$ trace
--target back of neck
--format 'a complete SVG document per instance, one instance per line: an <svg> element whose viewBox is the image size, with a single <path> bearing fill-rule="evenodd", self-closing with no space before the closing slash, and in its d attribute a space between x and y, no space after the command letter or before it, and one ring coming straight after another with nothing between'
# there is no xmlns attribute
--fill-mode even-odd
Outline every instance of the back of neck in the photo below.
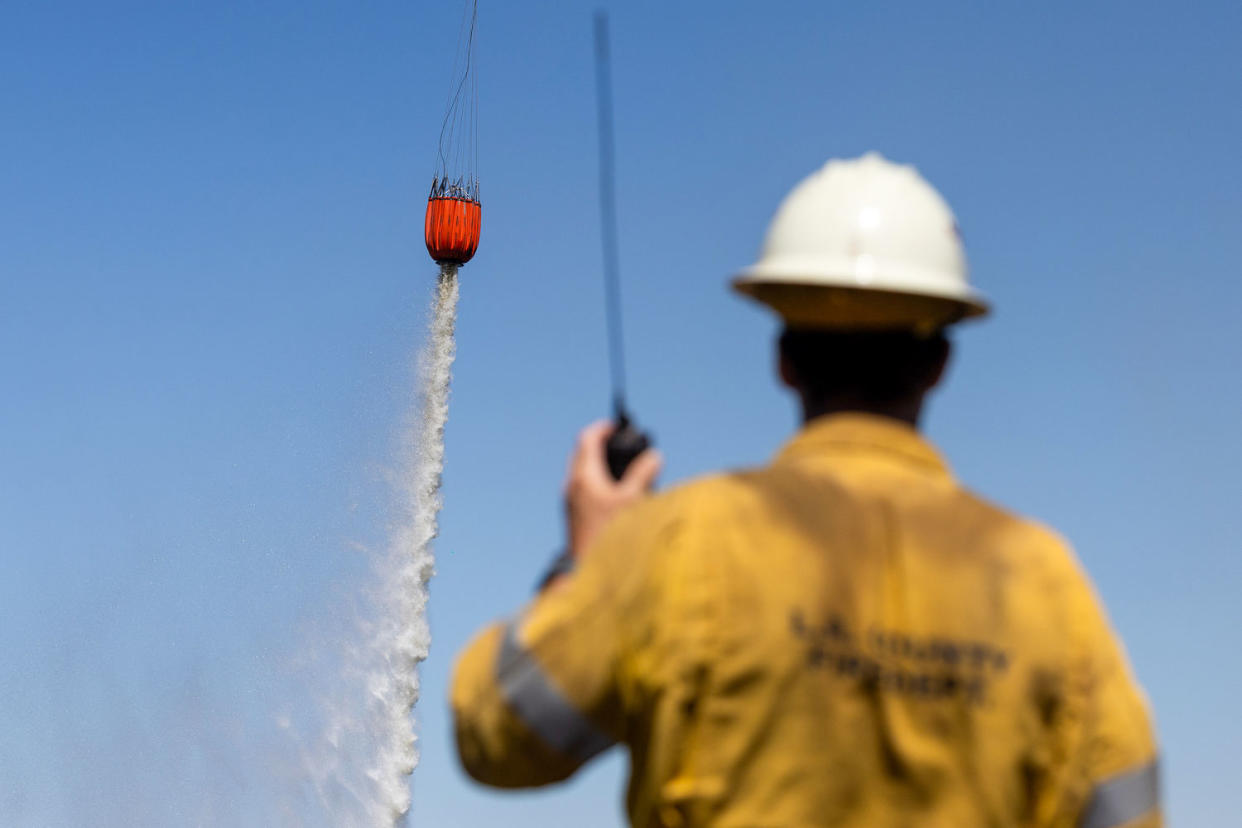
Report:
<svg viewBox="0 0 1242 828"><path fill-rule="evenodd" d="M816 419L842 413L859 413L890 418L903 422L918 430L923 407L923 398L895 401L888 403L878 403L845 397L838 397L824 400L811 400L803 399L803 423L807 424Z"/></svg>

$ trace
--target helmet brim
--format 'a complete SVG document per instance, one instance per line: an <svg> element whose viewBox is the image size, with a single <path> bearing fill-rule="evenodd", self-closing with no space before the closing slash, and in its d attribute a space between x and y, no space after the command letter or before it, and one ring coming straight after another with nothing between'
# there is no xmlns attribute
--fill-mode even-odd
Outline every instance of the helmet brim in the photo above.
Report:
<svg viewBox="0 0 1242 828"><path fill-rule="evenodd" d="M901 329L931 332L965 320L981 318L990 312L990 305L974 291L952 295L869 286L865 287L845 282L831 283L821 277L815 280L764 277L744 274L733 280L732 287L743 295L774 310L790 327L868 330Z"/></svg>

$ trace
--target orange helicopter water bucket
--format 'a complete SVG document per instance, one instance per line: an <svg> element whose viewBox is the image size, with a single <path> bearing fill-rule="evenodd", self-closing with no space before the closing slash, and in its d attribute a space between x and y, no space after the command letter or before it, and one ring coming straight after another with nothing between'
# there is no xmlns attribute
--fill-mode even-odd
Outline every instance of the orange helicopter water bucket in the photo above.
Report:
<svg viewBox="0 0 1242 828"><path fill-rule="evenodd" d="M428 252L437 263L463 265L475 255L479 244L481 229L481 204L477 199L452 196L434 196L429 198L425 221L425 239Z"/></svg>

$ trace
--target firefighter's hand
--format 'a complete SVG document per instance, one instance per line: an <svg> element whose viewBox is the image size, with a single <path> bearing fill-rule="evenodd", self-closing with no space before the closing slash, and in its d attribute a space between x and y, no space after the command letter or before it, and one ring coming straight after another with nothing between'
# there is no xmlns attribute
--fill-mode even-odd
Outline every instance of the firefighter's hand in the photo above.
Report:
<svg viewBox="0 0 1242 828"><path fill-rule="evenodd" d="M569 550L576 559L586 550L604 527L617 512L640 498L653 487L663 463L661 455L653 449L648 449L636 458L619 481L612 479L607 466L605 446L614 426L609 421L599 421L581 431L574 454L571 458L565 486L565 497Z"/></svg>

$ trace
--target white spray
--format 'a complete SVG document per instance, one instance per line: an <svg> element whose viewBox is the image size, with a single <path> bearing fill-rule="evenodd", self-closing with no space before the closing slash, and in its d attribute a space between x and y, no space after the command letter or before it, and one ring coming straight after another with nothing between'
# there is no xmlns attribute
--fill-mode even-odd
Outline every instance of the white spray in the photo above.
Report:
<svg viewBox="0 0 1242 828"><path fill-rule="evenodd" d="M442 266L429 319L430 329L419 357L418 403L396 471L394 525L366 588L348 589L325 601L307 619L302 643L293 654L264 654L272 669L246 685L246 693L263 695L236 702L207 685L211 669L199 663L169 702L136 714L123 696L115 733L86 748L71 727L61 739L65 756L73 758L75 772L67 775L67 791L56 818L31 817L40 824L143 825L296 825L305 828L390 828L407 824L411 803L410 777L419 759L412 712L420 696L419 667L429 654L431 639L426 613L429 582L435 571L433 543L437 533L459 285L456 266ZM245 712L270 700L273 716L255 721Z"/></svg>
<svg viewBox="0 0 1242 828"><path fill-rule="evenodd" d="M401 516L386 559L383 615L373 640L379 658L374 663L367 685L383 726L376 748L375 764L368 771L381 799L372 813L379 824L393 826L408 812L411 802L409 779L419 759L411 713L420 693L418 665L428 657L431 639L426 612L429 582L435 566L433 542L438 532L438 516L442 503L440 491L444 459L444 435L448 412L452 367L455 355L455 326L459 289L456 264L441 266L428 338L420 360L421 416L416 426L413 465L404 496Z"/></svg>
<svg viewBox="0 0 1242 828"><path fill-rule="evenodd" d="M427 615L428 587L435 570L434 541L438 532L445 435L455 348L455 324L459 294L458 265L441 265L426 340L419 358L417 417L410 425L395 480L397 498L395 517L386 550L376 561L374 587L364 591L339 628L312 630L312 650L301 673L297 696L311 696L310 707L296 706L276 722L294 749L293 764L283 775L290 781L280 806L279 823L338 828L391 828L405 824L411 805L410 777L418 763L419 755L412 713L420 694L419 665L428 657L431 638Z"/></svg>

